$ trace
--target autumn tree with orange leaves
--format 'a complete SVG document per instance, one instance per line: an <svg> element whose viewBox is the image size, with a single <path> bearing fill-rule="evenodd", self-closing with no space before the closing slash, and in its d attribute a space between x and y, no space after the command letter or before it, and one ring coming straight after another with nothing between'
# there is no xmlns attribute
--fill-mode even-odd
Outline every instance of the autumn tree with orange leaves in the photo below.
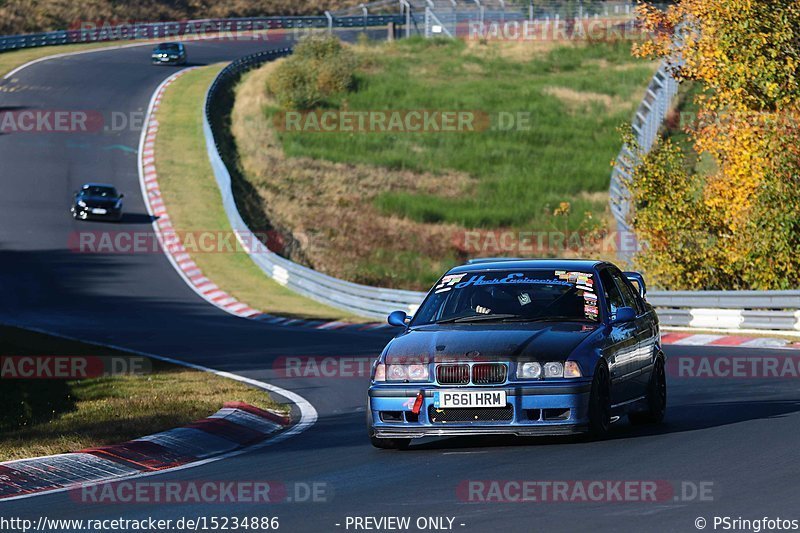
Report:
<svg viewBox="0 0 800 533"><path fill-rule="evenodd" d="M799 1L741 0L683 0L662 11L648 4L639 5L639 17L651 38L633 49L637 56L666 59L678 80L693 80L704 88L697 101L701 112L689 130L696 152L709 154L716 163L714 172L703 176L687 166L681 147L662 139L642 159L633 174L631 186L635 206L631 221L638 237L648 245L634 260L660 285L672 289L784 289L800 287L800 70L800 5ZM636 148L631 135L624 139Z"/></svg>

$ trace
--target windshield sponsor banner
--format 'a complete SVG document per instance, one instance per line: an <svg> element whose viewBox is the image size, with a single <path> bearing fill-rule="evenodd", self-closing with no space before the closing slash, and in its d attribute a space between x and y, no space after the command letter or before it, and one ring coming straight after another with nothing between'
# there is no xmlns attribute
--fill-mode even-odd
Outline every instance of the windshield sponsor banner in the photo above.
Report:
<svg viewBox="0 0 800 533"><path fill-rule="evenodd" d="M434 287L434 292L439 293L448 291L454 288L460 289L472 286L505 285L537 284L558 285L569 286L583 284L577 288L586 291L593 291L592 273L555 271L552 278L530 278L524 272L509 273L501 277L487 278L487 274L472 275L464 281L468 274L445 275L440 282Z"/></svg>

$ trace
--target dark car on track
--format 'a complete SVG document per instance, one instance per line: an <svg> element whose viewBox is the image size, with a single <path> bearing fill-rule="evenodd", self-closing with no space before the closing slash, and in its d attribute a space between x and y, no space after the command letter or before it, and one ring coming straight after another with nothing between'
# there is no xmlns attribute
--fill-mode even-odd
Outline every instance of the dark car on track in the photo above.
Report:
<svg viewBox="0 0 800 533"><path fill-rule="evenodd" d="M187 56L186 48L183 43L173 42L159 44L152 52L151 58L152 64L168 64L185 65L188 59Z"/></svg>
<svg viewBox="0 0 800 533"><path fill-rule="evenodd" d="M81 187L81 189L74 194L74 201L70 211L75 219L87 220L91 218L102 219L108 219L116 221L121 220L123 212L122 198L125 196L119 193L114 186L106 184L96 183L87 183Z"/></svg>
<svg viewBox="0 0 800 533"><path fill-rule="evenodd" d="M654 309L645 301L645 284L641 274L622 271L609 262L564 260L497 260L459 266L447 272L431 290L412 318L398 310L389 316L389 324L405 328L385 348L374 365L368 395L368 432L374 446L381 448L405 448L414 437L507 434L525 436L588 433L595 438L605 437L611 424L625 414L633 424L661 422L666 408L665 357L662 353L658 320Z"/></svg>

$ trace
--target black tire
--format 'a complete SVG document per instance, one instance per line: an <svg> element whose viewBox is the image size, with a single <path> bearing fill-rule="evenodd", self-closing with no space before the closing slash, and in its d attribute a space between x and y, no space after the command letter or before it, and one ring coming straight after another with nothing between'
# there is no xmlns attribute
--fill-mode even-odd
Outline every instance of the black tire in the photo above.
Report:
<svg viewBox="0 0 800 533"><path fill-rule="evenodd" d="M370 440L372 445L377 448L382 449L402 450L409 447L411 439L409 438L378 438L371 435Z"/></svg>
<svg viewBox="0 0 800 533"><path fill-rule="evenodd" d="M601 362L596 369L592 383L589 406L589 436L595 440L601 440L608 436L611 422L611 386L608 368L605 362Z"/></svg>
<svg viewBox="0 0 800 533"><path fill-rule="evenodd" d="M665 414L667 398L666 378L665 373L664 361L662 357L657 357L648 387L646 400L647 404L647 409L643 411L633 412L628 415L629 420L633 425L652 424L657 424L662 422Z"/></svg>

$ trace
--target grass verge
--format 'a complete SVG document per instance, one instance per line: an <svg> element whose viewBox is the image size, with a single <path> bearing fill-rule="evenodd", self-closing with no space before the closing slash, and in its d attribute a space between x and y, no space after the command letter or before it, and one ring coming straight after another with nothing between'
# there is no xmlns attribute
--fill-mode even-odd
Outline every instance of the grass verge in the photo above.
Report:
<svg viewBox="0 0 800 533"><path fill-rule="evenodd" d="M100 445L118 443L186 424L214 413L227 401L241 401L266 409L288 410L272 400L267 393L232 380L155 360L148 359L150 369L147 374L92 378L75 380L41 379L8 379L6 372L0 379L0 461L63 453ZM0 325L0 355L13 356L36 355L80 356L113 356L130 355L123 352L10 327Z"/></svg>
<svg viewBox="0 0 800 533"><path fill-rule="evenodd" d="M160 189L173 225L178 232L231 232L222 203L222 199L208 159L202 127L202 113L206 90L222 66L213 65L190 71L179 78L166 91L157 114L159 129L155 150ZM226 253L189 253L207 277L237 299L264 312L301 318L317 318L358 321L358 318L300 296L268 278L244 252Z"/></svg>

